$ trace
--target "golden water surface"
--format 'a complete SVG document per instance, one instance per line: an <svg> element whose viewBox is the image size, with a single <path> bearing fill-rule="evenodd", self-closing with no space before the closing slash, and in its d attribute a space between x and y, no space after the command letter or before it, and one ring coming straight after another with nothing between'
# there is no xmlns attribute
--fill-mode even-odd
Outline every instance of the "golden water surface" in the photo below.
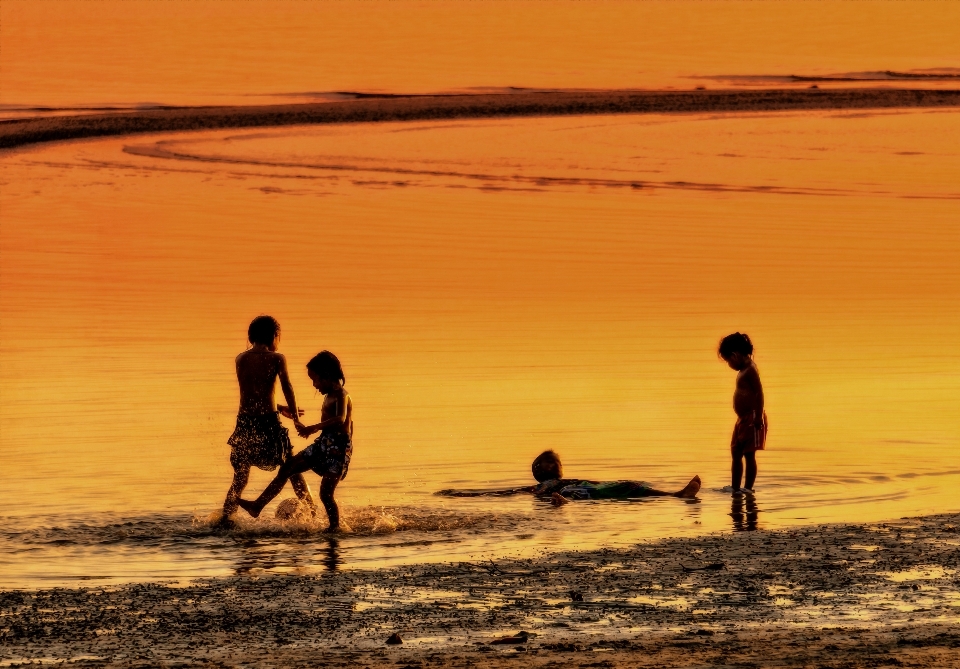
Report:
<svg viewBox="0 0 960 669"><path fill-rule="evenodd" d="M251 317L267 312L279 319L298 397L312 413L319 408L302 365L322 347L340 355L356 407L355 461L338 494L358 535L344 539L348 565L454 558L623 543L673 534L826 521L865 521L955 509L960 467L960 113L949 110L580 117L257 129L102 139L19 149L0 156L0 455L5 479L0 494L10 530L0 559L9 585L89 575L132 579L310 567L314 547L249 549L163 525L205 517L219 506L230 478L227 444L238 402L233 367ZM162 3L34 3L2 3L1 96L6 107L238 103L345 89L401 92L489 87L692 87L718 75L816 74L957 67L947 19L960 13L948 4L854 3L387 3ZM527 499L460 500L432 497L438 488L484 488L526 484L530 459L547 447L561 452L569 474L605 479L638 478L674 490L698 473L706 482L700 503L586 504L552 511ZM727 495L733 374L714 354L718 338L737 329L754 338L772 426L752 515ZM174 547L135 544L106 553L76 528L146 521L162 536L187 536ZM61 526L77 546L52 548L38 527ZM259 492L271 475L258 471L249 486Z"/></svg>

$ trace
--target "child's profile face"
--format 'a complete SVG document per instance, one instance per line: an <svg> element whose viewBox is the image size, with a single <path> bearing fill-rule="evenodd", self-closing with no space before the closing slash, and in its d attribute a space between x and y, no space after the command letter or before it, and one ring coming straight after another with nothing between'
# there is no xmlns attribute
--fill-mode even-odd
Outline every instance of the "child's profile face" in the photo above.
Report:
<svg viewBox="0 0 960 669"><path fill-rule="evenodd" d="M322 378L315 372L311 370L308 370L308 375L312 382L313 387L321 393L323 394L327 394L335 388L334 382L329 379Z"/></svg>
<svg viewBox="0 0 960 669"><path fill-rule="evenodd" d="M731 369L738 371L745 369L749 362L749 357L737 352L733 352L725 360Z"/></svg>

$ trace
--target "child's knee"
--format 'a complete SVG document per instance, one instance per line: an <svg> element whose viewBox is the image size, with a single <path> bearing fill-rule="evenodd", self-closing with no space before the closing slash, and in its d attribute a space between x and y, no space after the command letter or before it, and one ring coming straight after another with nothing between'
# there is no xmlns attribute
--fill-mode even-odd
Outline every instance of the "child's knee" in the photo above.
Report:
<svg viewBox="0 0 960 669"><path fill-rule="evenodd" d="M287 479L291 478L301 473L302 473L302 468L298 467L298 460L295 458L291 458L284 462L280 467L278 471L278 476L282 476Z"/></svg>
<svg viewBox="0 0 960 669"><path fill-rule="evenodd" d="M332 499L339 480L326 476L321 479L320 492L321 497Z"/></svg>

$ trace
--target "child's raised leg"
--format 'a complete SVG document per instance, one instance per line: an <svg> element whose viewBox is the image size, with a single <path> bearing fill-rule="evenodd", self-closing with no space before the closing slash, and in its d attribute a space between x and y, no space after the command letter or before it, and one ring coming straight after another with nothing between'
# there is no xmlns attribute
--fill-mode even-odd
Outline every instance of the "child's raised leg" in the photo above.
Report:
<svg viewBox="0 0 960 669"><path fill-rule="evenodd" d="M340 518L339 509L334 497L335 490L340 480L339 475L331 475L327 474L322 477L320 491L320 498L328 516L329 526L326 531L329 532L334 532L338 530L340 525Z"/></svg>
<svg viewBox="0 0 960 669"><path fill-rule="evenodd" d="M249 501L241 499L237 500L238 505L249 513L254 518L258 517L266 505L281 492L288 479L297 476L310 469L308 461L298 454L285 462L280 468L276 476L255 501Z"/></svg>
<svg viewBox="0 0 960 669"><path fill-rule="evenodd" d="M250 465L241 465L235 468L233 480L225 499L223 506L223 513L222 520L225 521L236 512L241 495L249 479Z"/></svg>
<svg viewBox="0 0 960 669"><path fill-rule="evenodd" d="M698 475L693 477L689 483L682 489L671 495L673 496L685 499L692 499L696 497L703 483Z"/></svg>
<svg viewBox="0 0 960 669"><path fill-rule="evenodd" d="M310 488L301 472L293 475L289 479L295 493L300 500L309 506L311 513L315 515L317 510L317 504L313 497Z"/></svg>

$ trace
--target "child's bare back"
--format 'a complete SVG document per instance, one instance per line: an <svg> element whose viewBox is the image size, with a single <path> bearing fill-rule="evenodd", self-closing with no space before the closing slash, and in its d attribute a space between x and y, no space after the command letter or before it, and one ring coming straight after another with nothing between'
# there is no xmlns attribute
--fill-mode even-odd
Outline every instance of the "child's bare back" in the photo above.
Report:
<svg viewBox="0 0 960 669"><path fill-rule="evenodd" d="M265 414L277 411L274 399L274 390L278 376L285 395L290 387L285 356L266 347L256 346L241 353L236 357L236 370L240 393L240 405L238 413L245 414Z"/></svg>

